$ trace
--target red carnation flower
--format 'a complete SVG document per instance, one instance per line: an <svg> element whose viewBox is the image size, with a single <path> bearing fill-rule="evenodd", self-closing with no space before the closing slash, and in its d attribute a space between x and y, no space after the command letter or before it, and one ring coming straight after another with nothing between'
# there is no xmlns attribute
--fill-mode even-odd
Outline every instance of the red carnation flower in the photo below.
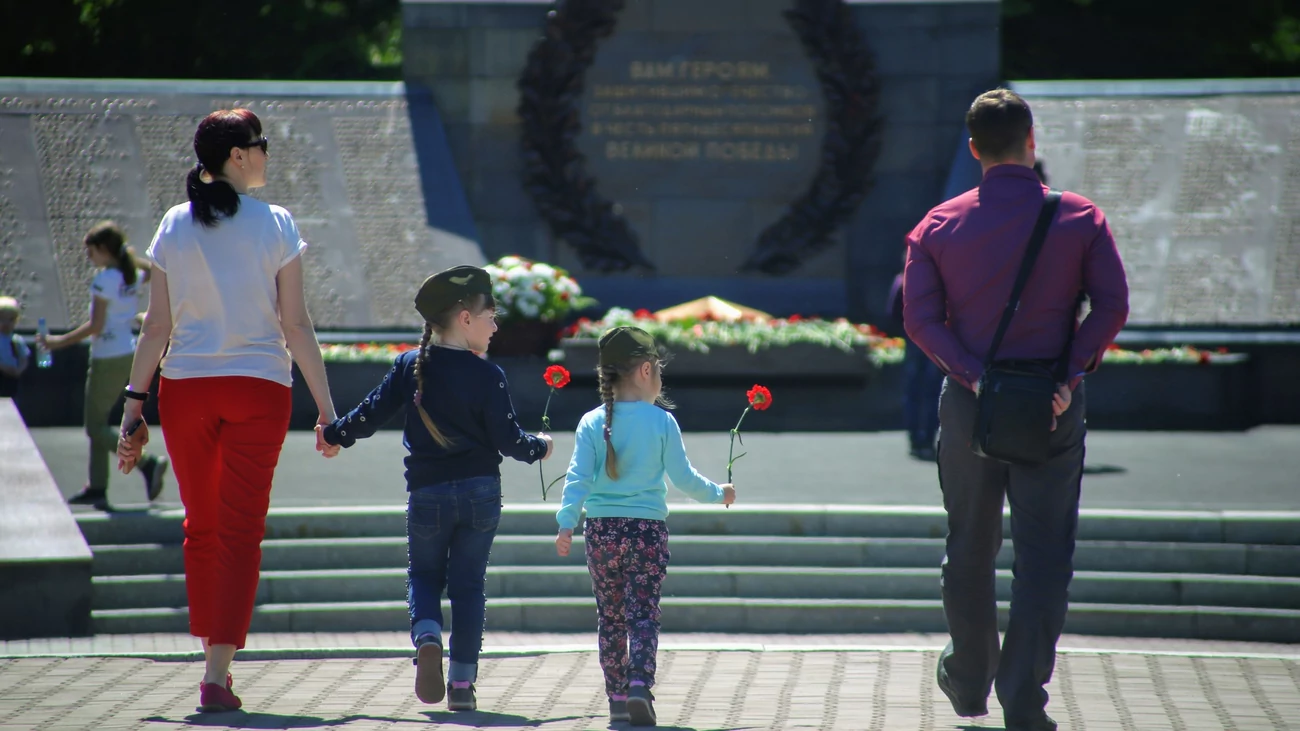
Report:
<svg viewBox="0 0 1300 731"><path fill-rule="evenodd" d="M571 376L570 372L562 366L558 365L551 365L544 371L544 380L552 387L557 389L562 388L570 382Z"/></svg>
<svg viewBox="0 0 1300 731"><path fill-rule="evenodd" d="M544 380L551 388L542 414L543 431L551 431L551 426L548 415L550 401L556 390L564 387L570 382L571 374L567 369L560 365L551 365L545 369L543 376ZM543 499L546 499L550 487L560 480L563 476L555 478L548 486L545 478L541 459L538 463Z"/></svg>
<svg viewBox="0 0 1300 731"><path fill-rule="evenodd" d="M756 384L746 394L749 405L743 412L735 427L730 432L729 456L727 466L727 479L728 483L732 482L732 468L735 462L747 453L733 456L735 442L739 440L743 446L743 441L740 437L740 428L746 415L752 410L761 411L766 410L770 406L772 399L770 390L763 386Z"/></svg>

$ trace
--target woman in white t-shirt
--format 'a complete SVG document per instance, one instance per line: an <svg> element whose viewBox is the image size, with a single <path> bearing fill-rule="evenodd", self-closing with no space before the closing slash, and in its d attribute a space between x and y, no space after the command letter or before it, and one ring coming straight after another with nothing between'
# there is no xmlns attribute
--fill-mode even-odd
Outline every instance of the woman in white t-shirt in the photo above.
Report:
<svg viewBox="0 0 1300 731"><path fill-rule="evenodd" d="M149 279L149 265L137 262L121 228L113 221L103 221L92 228L83 239L87 258L98 269L92 281L89 319L79 327L63 335L51 335L43 341L51 351L66 348L87 339L91 342L84 401L84 426L90 441L88 482L82 491L69 499L69 503L108 509L107 490L109 483L109 456L117 451L118 430L109 424L110 413L122 398L121 393L130 376L135 340L132 328L139 306L138 287ZM146 496L151 503L161 493L168 462L165 456L144 455L140 461Z"/></svg>
<svg viewBox="0 0 1300 731"><path fill-rule="evenodd" d="M148 427L127 434L139 422L152 376L161 361L159 414L186 516L184 552L190 633L202 639L206 660L199 710L222 711L240 708L228 671L236 650L244 646L253 611L260 564L260 550L272 479L290 420L291 361L296 361L318 408L323 425L335 419L321 353L305 303L301 254L306 247L289 212L246 195L249 189L265 186L268 155L260 121L249 109L215 111L200 122L193 141L199 163L187 174L188 203L171 208L162 220L147 254L153 264L149 306L136 350L118 449L121 467L128 472L139 458ZM332 457L339 448L319 446L319 450Z"/></svg>

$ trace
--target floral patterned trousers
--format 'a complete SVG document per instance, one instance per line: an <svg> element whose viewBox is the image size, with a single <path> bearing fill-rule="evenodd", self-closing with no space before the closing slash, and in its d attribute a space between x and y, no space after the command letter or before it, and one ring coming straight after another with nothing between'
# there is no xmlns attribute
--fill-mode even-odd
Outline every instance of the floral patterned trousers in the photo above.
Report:
<svg viewBox="0 0 1300 731"><path fill-rule="evenodd" d="M659 520L624 518L590 518L585 521L584 538L587 561L598 609L598 641L600 661L608 695L626 695L630 681L639 681L651 688L654 684L660 623L660 605L661 587L669 561L667 523Z"/></svg>

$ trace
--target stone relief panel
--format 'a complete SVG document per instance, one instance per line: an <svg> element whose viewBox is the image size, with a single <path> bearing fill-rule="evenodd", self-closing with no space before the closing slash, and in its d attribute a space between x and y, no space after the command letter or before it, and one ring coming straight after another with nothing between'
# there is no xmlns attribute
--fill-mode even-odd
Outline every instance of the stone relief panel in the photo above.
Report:
<svg viewBox="0 0 1300 731"><path fill-rule="evenodd" d="M146 170L150 205L149 213L152 220L158 222L170 208L187 201L185 186L185 176L197 160L193 150L193 136L202 117L187 116L137 115L135 119L135 125L142 142L141 150ZM149 243L146 241L136 248L142 253ZM156 230L149 233L150 239Z"/></svg>
<svg viewBox="0 0 1300 731"><path fill-rule="evenodd" d="M1286 253L1300 249L1299 232L1287 211L1300 208L1294 201L1300 188L1288 182L1300 159L1294 119L1300 114L1300 96L1250 96L1202 98L1032 99L1040 154L1052 185L1079 193L1095 201L1106 214L1127 269L1131 293L1131 323L1221 324L1266 324L1300 321L1300 310L1281 288L1294 290L1296 255Z"/></svg>
<svg viewBox="0 0 1300 731"><path fill-rule="evenodd" d="M121 222L138 254L144 253L165 211L186 201L184 177L195 161L191 142L198 122L213 109L247 106L261 117L271 153L267 186L253 194L290 210L311 248L304 259L308 301L315 323L324 328L418 326L409 303L418 284L432 271L465 261L484 260L475 243L447 237L428 227L405 100L384 89L372 97L294 95L294 84L285 84L285 95L253 98L218 98L204 92L204 84L159 82L156 92L132 88L130 95L100 88L112 82L86 82L96 88L84 93L17 93L0 95L0 292L14 294L30 304L23 326L32 327L37 316L50 318L52 328L74 327L84 319L92 270L81 242L88 228L106 217Z"/></svg>
<svg viewBox="0 0 1300 731"><path fill-rule="evenodd" d="M1282 182L1283 191L1279 199L1275 230L1276 256L1272 265L1273 276L1270 314L1278 322L1295 322L1300 319L1300 108L1290 112L1288 119L1289 132L1285 155L1287 163Z"/></svg>
<svg viewBox="0 0 1300 731"><path fill-rule="evenodd" d="M40 166L40 177L48 212L48 221L61 287L67 306L70 327L81 324L89 310L89 285L95 270L86 257L82 238L89 229L101 220L112 219L122 225L131 241L147 240L150 233L143 230L131 191L140 184L133 157L134 135L128 120L116 115L40 114L33 119L37 155Z"/></svg>
<svg viewBox="0 0 1300 731"><path fill-rule="evenodd" d="M34 274L25 261L29 255L23 244L31 235L20 212L17 196L19 189L28 184L22 177L12 157L14 152L27 141L21 139L23 130L16 125L0 127L0 295L14 296L22 303L30 305L34 295ZM53 286L58 292L58 283L54 281Z"/></svg>
<svg viewBox="0 0 1300 731"><path fill-rule="evenodd" d="M381 323L419 328L423 322L412 306L413 296L425 278L439 270L460 263L480 263L482 254L465 251L463 246L447 241L441 247L424 220L424 206L411 136L409 118L403 109L380 117L335 117L333 125L347 187L347 196L358 238L383 244L364 248L360 253L374 320Z"/></svg>

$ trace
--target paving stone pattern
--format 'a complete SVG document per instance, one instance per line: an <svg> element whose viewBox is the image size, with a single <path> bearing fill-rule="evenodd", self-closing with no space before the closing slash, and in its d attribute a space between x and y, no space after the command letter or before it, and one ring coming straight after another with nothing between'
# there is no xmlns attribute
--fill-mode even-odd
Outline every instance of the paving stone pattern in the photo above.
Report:
<svg viewBox="0 0 1300 731"><path fill-rule="evenodd" d="M236 663L235 689L243 697L246 712L196 717L198 665L120 658L37 658L0 660L0 729L168 729L199 725L222 728L305 728L392 729L409 728L610 729L596 654L577 652L483 659L478 682L479 713L452 715L441 706L422 706L412 692L414 668L404 659L285 660ZM898 651L752 652L734 651L661 651L658 685L655 689L661 729L905 729L928 730L1000 728L999 714L976 720L957 719L932 681L938 652ZM1069 654L1059 659L1049 709L1069 731L1195 729L1270 731L1300 728L1300 667L1295 660L1127 654Z"/></svg>

